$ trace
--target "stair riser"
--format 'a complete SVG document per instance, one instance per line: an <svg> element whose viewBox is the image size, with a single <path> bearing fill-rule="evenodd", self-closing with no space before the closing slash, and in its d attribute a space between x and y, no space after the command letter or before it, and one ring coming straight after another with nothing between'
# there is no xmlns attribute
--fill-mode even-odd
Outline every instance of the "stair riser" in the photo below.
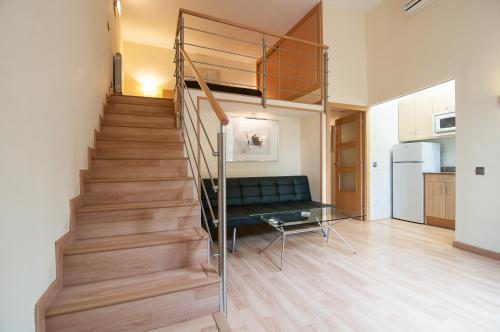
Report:
<svg viewBox="0 0 500 332"><path fill-rule="evenodd" d="M97 149L95 156L98 158L107 158L124 159L128 158L145 159L166 159L183 158L184 154L183 150L163 150L153 149L149 150L141 149Z"/></svg>
<svg viewBox="0 0 500 332"><path fill-rule="evenodd" d="M157 232L181 229L186 229L196 227L200 227L201 213L199 206L187 206L181 207L133 210L99 212L77 214L77 238L82 239L135 234Z"/></svg>
<svg viewBox="0 0 500 332"><path fill-rule="evenodd" d="M183 150L183 143L177 142L144 142L124 141L102 140L98 140L96 146L97 149L109 150L112 149L127 149L150 150Z"/></svg>
<svg viewBox="0 0 500 332"><path fill-rule="evenodd" d="M174 324L187 320L210 314L219 310L219 286L215 284L141 300L58 316L47 318L47 332L68 331L144 331Z"/></svg>
<svg viewBox="0 0 500 332"><path fill-rule="evenodd" d="M187 174L188 161L185 159L161 160L108 160L97 159L92 161L92 177L117 178L124 178L133 177L130 175L134 175L137 177L152 177L175 176L186 176Z"/></svg>
<svg viewBox="0 0 500 332"><path fill-rule="evenodd" d="M193 199L193 182L190 178L185 180L159 181L128 182L85 183L85 189L84 202L87 204L99 204L118 203L172 200Z"/></svg>
<svg viewBox="0 0 500 332"><path fill-rule="evenodd" d="M107 113L111 113L128 114L135 115L158 116L166 116L164 115L173 116L174 114L174 108L170 106L163 106L145 105L123 104L112 103L107 105Z"/></svg>
<svg viewBox="0 0 500 332"><path fill-rule="evenodd" d="M138 115L118 114L105 114L103 123L106 125L121 126L149 127L158 128L175 128L175 118L171 117L142 116Z"/></svg>
<svg viewBox="0 0 500 332"><path fill-rule="evenodd" d="M132 140L159 142L181 142L181 134L179 130L175 129L142 128L124 127L102 126L97 138L108 139Z"/></svg>
<svg viewBox="0 0 500 332"><path fill-rule="evenodd" d="M147 105L172 106L173 106L173 99L153 98L137 96L120 96L116 95L110 97L109 100L112 103L134 104Z"/></svg>
<svg viewBox="0 0 500 332"><path fill-rule="evenodd" d="M63 267L64 285L74 285L111 279L120 278L184 267L200 264L205 264L207 261L207 249L208 245L207 240L195 240L156 246L100 252L76 255L64 256L63 263Z"/></svg>

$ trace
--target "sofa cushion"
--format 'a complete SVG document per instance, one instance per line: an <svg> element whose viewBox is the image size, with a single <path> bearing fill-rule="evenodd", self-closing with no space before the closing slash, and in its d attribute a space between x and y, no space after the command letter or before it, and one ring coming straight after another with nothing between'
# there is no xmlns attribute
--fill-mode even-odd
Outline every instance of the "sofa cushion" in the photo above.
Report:
<svg viewBox="0 0 500 332"><path fill-rule="evenodd" d="M226 201L227 207L245 205L249 205L275 203L281 203L297 201L310 201L311 197L309 189L309 185L307 176L281 176L279 177L259 177L237 178L228 178L226 181ZM204 184L207 190L210 202L214 208L217 206L217 193L213 190L211 181L208 179L204 179ZM204 206L206 207L206 199L203 197Z"/></svg>
<svg viewBox="0 0 500 332"><path fill-rule="evenodd" d="M251 216L257 214L296 210L318 207L325 205L320 203L311 201L311 197L308 180L307 176L281 176L277 177L263 177L229 178L226 181L226 190L227 218L228 226L232 227L243 225L259 224L261 221L259 217ZM213 190L212 183L209 179L204 179L203 182L216 218L217 218L217 193ZM202 194L202 203L209 221L211 229L214 229L208 208L207 201Z"/></svg>

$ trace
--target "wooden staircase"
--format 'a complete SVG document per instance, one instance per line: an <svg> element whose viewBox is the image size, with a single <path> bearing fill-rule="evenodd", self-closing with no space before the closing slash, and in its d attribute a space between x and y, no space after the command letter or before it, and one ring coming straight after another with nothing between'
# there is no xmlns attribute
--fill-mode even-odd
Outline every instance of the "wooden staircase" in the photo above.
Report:
<svg viewBox="0 0 500 332"><path fill-rule="evenodd" d="M223 315L218 314L220 279L213 267L208 265L208 236L200 226L200 205L194 198L193 179L188 176L188 162L184 155L180 130L175 127L175 119L172 100L122 96L111 96L108 102L100 130L96 135L96 148L91 154L90 169L82 188L83 204L76 212L75 241L65 249L62 257L63 287L46 312L46 331L121 331L228 330Z"/></svg>

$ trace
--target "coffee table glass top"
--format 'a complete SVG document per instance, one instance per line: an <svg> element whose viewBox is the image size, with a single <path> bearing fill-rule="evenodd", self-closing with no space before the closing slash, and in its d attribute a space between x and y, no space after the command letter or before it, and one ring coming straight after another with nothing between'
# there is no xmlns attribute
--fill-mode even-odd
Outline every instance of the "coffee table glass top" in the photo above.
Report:
<svg viewBox="0 0 500 332"><path fill-rule="evenodd" d="M329 207L322 207L306 209L286 211L256 214L252 215L253 216L259 217L268 224L276 228L300 225L324 223L334 223L355 218L362 218L364 215L354 213L328 206Z"/></svg>

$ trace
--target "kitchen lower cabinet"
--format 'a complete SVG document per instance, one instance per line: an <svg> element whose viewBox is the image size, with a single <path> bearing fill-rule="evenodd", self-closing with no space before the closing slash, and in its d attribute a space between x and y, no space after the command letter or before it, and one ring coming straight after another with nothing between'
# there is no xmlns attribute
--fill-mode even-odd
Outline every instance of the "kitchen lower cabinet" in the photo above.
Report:
<svg viewBox="0 0 500 332"><path fill-rule="evenodd" d="M455 198L456 194L455 189L455 175L448 173L425 173L425 214L426 224L451 229L455 229Z"/></svg>

